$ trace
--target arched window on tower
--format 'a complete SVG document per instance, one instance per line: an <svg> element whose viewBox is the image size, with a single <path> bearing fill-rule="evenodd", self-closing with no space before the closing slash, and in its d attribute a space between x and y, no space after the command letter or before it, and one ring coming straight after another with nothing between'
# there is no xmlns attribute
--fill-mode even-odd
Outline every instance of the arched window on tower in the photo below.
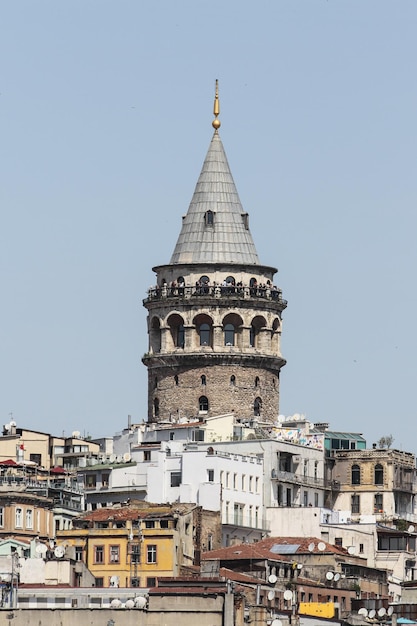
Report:
<svg viewBox="0 0 417 626"><path fill-rule="evenodd" d="M158 385L158 379L155 375L154 380L154 389L156 389Z"/></svg>
<svg viewBox="0 0 417 626"><path fill-rule="evenodd" d="M176 375L174 375L174 381L176 386L180 385L179 384L179 377L176 373Z"/></svg>
<svg viewBox="0 0 417 626"><path fill-rule="evenodd" d="M205 323L201 324L201 325L199 329L200 341L200 346L209 346L211 343L211 329L209 324Z"/></svg>
<svg viewBox="0 0 417 626"><path fill-rule="evenodd" d="M384 475L383 468L382 464L377 464L375 465L374 472L374 484L377 485L382 485L384 480Z"/></svg>
<svg viewBox="0 0 417 626"><path fill-rule="evenodd" d="M211 317L206 314L202 313L197 315L193 318L192 322L195 326L197 332L199 345L202 346L212 347L213 339L213 321Z"/></svg>
<svg viewBox="0 0 417 626"><path fill-rule="evenodd" d="M261 414L262 405L262 401L260 397L257 397L254 402L254 416L259 417Z"/></svg>
<svg viewBox="0 0 417 626"><path fill-rule="evenodd" d="M234 346L235 344L235 328L233 324L229 323L226 323L224 327L224 345L227 346Z"/></svg>
<svg viewBox="0 0 417 626"><path fill-rule="evenodd" d="M267 322L265 317L257 315L253 318L251 323L250 330L250 347L257 348L259 349L260 345L261 330L267 326Z"/></svg>
<svg viewBox="0 0 417 626"><path fill-rule="evenodd" d="M206 396L201 396L199 399L199 412L202 413L207 413L209 408L209 404L208 399Z"/></svg>
<svg viewBox="0 0 417 626"><path fill-rule="evenodd" d="M223 324L224 346L239 346L241 341L241 335L243 323L242 318L238 314L234 313L228 313L223 319Z"/></svg>
<svg viewBox="0 0 417 626"><path fill-rule="evenodd" d="M174 347L181 348L183 349L185 345L185 338L184 319L177 313L170 315L167 321L170 329L172 340Z"/></svg>
<svg viewBox="0 0 417 626"><path fill-rule="evenodd" d="M355 464L353 464L351 470L351 484L354 485L360 485L361 483L360 473L360 469L359 465Z"/></svg>
<svg viewBox="0 0 417 626"><path fill-rule="evenodd" d="M201 375L201 383L204 387L206 384L206 375Z"/></svg>
<svg viewBox="0 0 417 626"><path fill-rule="evenodd" d="M159 353L161 349L161 337L160 320L156 317L154 317L151 322L150 333L150 349L155 353Z"/></svg>
<svg viewBox="0 0 417 626"><path fill-rule="evenodd" d="M211 226L214 224L214 212L210 210L207 210L205 214L205 224Z"/></svg>
<svg viewBox="0 0 417 626"><path fill-rule="evenodd" d="M236 379L235 375L232 375L230 378L230 382L231 386L235 386L236 384Z"/></svg>
<svg viewBox="0 0 417 626"><path fill-rule="evenodd" d="M153 406L154 408L154 416L155 418L159 417L159 400L158 398L154 398Z"/></svg>
<svg viewBox="0 0 417 626"><path fill-rule="evenodd" d="M260 380L258 376L256 376L255 379L255 386L256 388L260 386L259 385Z"/></svg>

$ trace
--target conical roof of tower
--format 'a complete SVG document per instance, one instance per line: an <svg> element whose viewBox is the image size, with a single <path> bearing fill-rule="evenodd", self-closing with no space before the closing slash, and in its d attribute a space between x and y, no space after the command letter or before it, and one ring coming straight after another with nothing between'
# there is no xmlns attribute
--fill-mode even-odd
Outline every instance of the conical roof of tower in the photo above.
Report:
<svg viewBox="0 0 417 626"><path fill-rule="evenodd" d="M211 141L187 214L183 219L182 228L169 264L205 264L209 263L230 264L259 265L259 258L248 225L248 216L243 210L217 128Z"/></svg>

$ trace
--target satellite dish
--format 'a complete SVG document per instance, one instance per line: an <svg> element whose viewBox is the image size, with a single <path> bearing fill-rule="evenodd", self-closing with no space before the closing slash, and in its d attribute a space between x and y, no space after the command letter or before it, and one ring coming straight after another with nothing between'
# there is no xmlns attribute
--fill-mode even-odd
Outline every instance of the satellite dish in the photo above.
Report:
<svg viewBox="0 0 417 626"><path fill-rule="evenodd" d="M50 539L49 542L49 546L51 550L54 548L55 543L53 539Z"/></svg>
<svg viewBox="0 0 417 626"><path fill-rule="evenodd" d="M65 547L62 545L57 545L54 550L54 554L56 558L62 558L65 554Z"/></svg>
<svg viewBox="0 0 417 626"><path fill-rule="evenodd" d="M349 545L348 550L349 555L354 555L356 551L355 546L350 546Z"/></svg>
<svg viewBox="0 0 417 626"><path fill-rule="evenodd" d="M415 531L415 527L414 525L410 525L407 530L409 533L413 533Z"/></svg>
<svg viewBox="0 0 417 626"><path fill-rule="evenodd" d="M387 615L390 616L392 615L394 611L394 607L392 606L390 606L387 610Z"/></svg>
<svg viewBox="0 0 417 626"><path fill-rule="evenodd" d="M41 543L37 545L35 549L36 554L41 555L45 554L47 550L47 546L44 544Z"/></svg>
<svg viewBox="0 0 417 626"><path fill-rule="evenodd" d="M378 609L378 616L381 617L385 616L386 612L386 611L385 607L382 607Z"/></svg>
<svg viewBox="0 0 417 626"><path fill-rule="evenodd" d="M311 552L313 552L315 548L315 546L314 542L313 542L309 544L308 549Z"/></svg>
<svg viewBox="0 0 417 626"><path fill-rule="evenodd" d="M334 573L332 571L328 571L326 574L326 579L330 581L333 580L334 576Z"/></svg>
<svg viewBox="0 0 417 626"><path fill-rule="evenodd" d="M323 542L319 542L317 548L318 546L318 550L323 551L326 549L326 544Z"/></svg>
<svg viewBox="0 0 417 626"><path fill-rule="evenodd" d="M364 607L363 607L358 610L358 614L363 616L366 617L368 616L368 610Z"/></svg>
<svg viewBox="0 0 417 626"><path fill-rule="evenodd" d="M287 589L284 593L284 599L287 600L291 600L293 595L291 590Z"/></svg>
<svg viewBox="0 0 417 626"><path fill-rule="evenodd" d="M119 585L119 577L117 576L111 576L110 579L110 586L113 587L118 587Z"/></svg>
<svg viewBox="0 0 417 626"><path fill-rule="evenodd" d="M135 603L133 599L128 599L125 604L125 608L128 609L133 609L135 605Z"/></svg>
<svg viewBox="0 0 417 626"><path fill-rule="evenodd" d="M122 603L118 598L111 600L110 604L110 608L112 608L116 609L121 607Z"/></svg>
<svg viewBox="0 0 417 626"><path fill-rule="evenodd" d="M147 602L146 598L143 596L137 596L134 601L135 605L138 609L142 609L146 607Z"/></svg>
<svg viewBox="0 0 417 626"><path fill-rule="evenodd" d="M117 464L118 463L120 463L124 460L123 459L122 455L117 455L115 460Z"/></svg>
<svg viewBox="0 0 417 626"><path fill-rule="evenodd" d="M299 563L297 565L297 569L300 570L303 568L303 564Z"/></svg>
<svg viewBox="0 0 417 626"><path fill-rule="evenodd" d="M340 578L340 573L335 573L334 576L334 581L337 582Z"/></svg>
<svg viewBox="0 0 417 626"><path fill-rule="evenodd" d="M369 612L368 616L371 620L372 619L375 617L376 613L375 609L371 609Z"/></svg>
<svg viewBox="0 0 417 626"><path fill-rule="evenodd" d="M274 590L270 590L267 595L268 600L270 601L274 600L275 596L275 592Z"/></svg>
<svg viewBox="0 0 417 626"><path fill-rule="evenodd" d="M114 463L116 460L116 456L115 454L111 454L109 458L110 463Z"/></svg>
<svg viewBox="0 0 417 626"><path fill-rule="evenodd" d="M131 454L128 452L127 452L123 454L123 460L126 462L130 462L131 460Z"/></svg>
<svg viewBox="0 0 417 626"><path fill-rule="evenodd" d="M75 431L72 432L72 438L79 438L80 436L80 431L75 430Z"/></svg>
<svg viewBox="0 0 417 626"><path fill-rule="evenodd" d="M271 574L268 579L268 580L271 584L275 584L277 581L277 576L273 574Z"/></svg>
<svg viewBox="0 0 417 626"><path fill-rule="evenodd" d="M281 620L277 619L275 619L271 622L271 626L282 626L282 624Z"/></svg>

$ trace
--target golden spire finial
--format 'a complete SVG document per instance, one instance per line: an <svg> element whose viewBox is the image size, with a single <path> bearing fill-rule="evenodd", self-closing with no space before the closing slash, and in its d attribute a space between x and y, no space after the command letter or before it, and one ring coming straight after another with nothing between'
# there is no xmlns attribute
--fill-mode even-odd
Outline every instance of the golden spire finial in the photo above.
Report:
<svg viewBox="0 0 417 626"><path fill-rule="evenodd" d="M218 92L218 81L216 78L215 89L215 96L213 112L215 118L212 123L213 128L217 131L219 128L221 124L220 119L219 121L218 116L220 112L220 108Z"/></svg>

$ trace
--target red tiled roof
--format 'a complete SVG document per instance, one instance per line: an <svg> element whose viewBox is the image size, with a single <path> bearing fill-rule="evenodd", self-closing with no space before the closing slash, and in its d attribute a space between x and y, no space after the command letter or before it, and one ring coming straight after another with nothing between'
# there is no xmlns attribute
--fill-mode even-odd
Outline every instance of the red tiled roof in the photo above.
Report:
<svg viewBox="0 0 417 626"><path fill-rule="evenodd" d="M201 559L208 560L218 559L222 561L229 560L267 559L271 560L291 562L294 560L294 555L307 554L321 554L330 553L344 556L348 554L347 550L338 547L322 541L315 537L269 537L255 543L247 543L235 545L204 553ZM287 548L287 546L293 546L293 551Z"/></svg>

